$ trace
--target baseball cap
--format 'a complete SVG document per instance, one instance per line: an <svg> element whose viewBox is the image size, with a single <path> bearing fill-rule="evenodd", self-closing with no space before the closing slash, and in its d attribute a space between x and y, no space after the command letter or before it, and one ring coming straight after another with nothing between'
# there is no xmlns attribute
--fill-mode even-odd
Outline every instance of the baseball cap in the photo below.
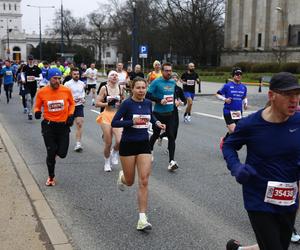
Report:
<svg viewBox="0 0 300 250"><path fill-rule="evenodd" d="M298 79L292 74L288 72L281 72L276 74L271 78L270 83L269 89L272 90L278 90L283 91L296 90L296 89L300 90L300 86L298 82Z"/></svg>
<svg viewBox="0 0 300 250"><path fill-rule="evenodd" d="M57 76L62 76L62 75L61 71L57 68L51 68L48 70L47 79L48 80L50 80L52 77Z"/></svg>
<svg viewBox="0 0 300 250"><path fill-rule="evenodd" d="M239 74L241 75L243 73L241 69L242 68L235 67L237 68L233 68L232 71L232 76Z"/></svg>

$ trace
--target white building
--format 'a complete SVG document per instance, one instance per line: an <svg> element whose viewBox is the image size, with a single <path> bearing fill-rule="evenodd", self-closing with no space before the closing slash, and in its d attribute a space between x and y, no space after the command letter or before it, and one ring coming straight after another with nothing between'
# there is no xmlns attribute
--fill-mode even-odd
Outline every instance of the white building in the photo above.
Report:
<svg viewBox="0 0 300 250"><path fill-rule="evenodd" d="M39 34L34 33L30 34L26 34L22 27L21 0L0 0L0 59L4 59L8 58L19 61L22 60L26 60L27 56L33 48L37 47L39 43ZM102 58L102 62L105 62L105 64L114 64L121 58L118 58L117 48L115 39L110 39L110 41L103 41ZM51 41L54 42L60 42L60 38L51 36L48 32L47 34L42 34L42 41L45 42ZM91 47L94 52L96 61L98 57L98 49L94 42L91 41L85 44L86 47ZM82 45L82 40L78 38L77 42ZM76 39L74 42L76 43Z"/></svg>

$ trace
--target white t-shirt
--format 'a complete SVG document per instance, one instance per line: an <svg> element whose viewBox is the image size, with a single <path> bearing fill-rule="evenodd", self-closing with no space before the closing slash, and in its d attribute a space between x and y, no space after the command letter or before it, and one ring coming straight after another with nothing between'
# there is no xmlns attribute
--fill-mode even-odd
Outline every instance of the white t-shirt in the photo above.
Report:
<svg viewBox="0 0 300 250"><path fill-rule="evenodd" d="M93 68L88 68L85 73L85 74L87 78L87 84L89 85L93 84L97 84L97 76L98 70L96 68L92 69Z"/></svg>
<svg viewBox="0 0 300 250"><path fill-rule="evenodd" d="M82 105L84 103L85 93L85 83L79 80L78 81L74 81L72 78L71 80L66 82L64 85L65 86L71 89L72 94L75 102L75 106Z"/></svg>

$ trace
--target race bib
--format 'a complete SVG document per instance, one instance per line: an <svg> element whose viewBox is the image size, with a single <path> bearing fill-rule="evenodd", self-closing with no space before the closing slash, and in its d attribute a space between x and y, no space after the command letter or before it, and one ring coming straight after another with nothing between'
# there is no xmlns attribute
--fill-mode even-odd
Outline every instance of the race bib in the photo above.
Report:
<svg viewBox="0 0 300 250"><path fill-rule="evenodd" d="M187 85L190 86L194 86L195 84L195 80L187 80Z"/></svg>
<svg viewBox="0 0 300 250"><path fill-rule="evenodd" d="M173 105L174 104L174 100L173 95L164 95L164 97L163 98L167 100L167 103L165 104L169 105Z"/></svg>
<svg viewBox="0 0 300 250"><path fill-rule="evenodd" d="M120 96L119 95L113 96L109 95L111 96L107 96L107 101L108 103L112 101L112 100L116 100L116 103L115 104L110 106L110 107L115 108L116 108L116 104L120 104Z"/></svg>
<svg viewBox="0 0 300 250"><path fill-rule="evenodd" d="M47 103L48 107L48 111L51 112L61 111L64 110L64 100L54 100L52 101L48 101Z"/></svg>
<svg viewBox="0 0 300 250"><path fill-rule="evenodd" d="M148 128L148 127L150 120L151 116L149 115L134 114L133 117L133 119L138 118L140 118L139 122L137 124L133 125L133 128L141 129L144 128Z"/></svg>
<svg viewBox="0 0 300 250"><path fill-rule="evenodd" d="M289 206L295 204L296 199L298 191L297 183L296 182L290 183L276 182L272 181L268 181L268 185L267 187L264 202L269 203L281 206Z"/></svg>
<svg viewBox="0 0 300 250"><path fill-rule="evenodd" d="M35 81L35 76L27 76L27 82L31 82Z"/></svg>
<svg viewBox="0 0 300 250"><path fill-rule="evenodd" d="M6 71L6 75L8 76L12 75L12 71Z"/></svg>
<svg viewBox="0 0 300 250"><path fill-rule="evenodd" d="M83 98L75 98L75 100L74 98L75 104L83 104Z"/></svg>
<svg viewBox="0 0 300 250"><path fill-rule="evenodd" d="M237 120L242 118L242 115L241 111L230 111L231 117L233 120Z"/></svg>
<svg viewBox="0 0 300 250"><path fill-rule="evenodd" d="M119 85L126 85L128 83L125 81L119 81Z"/></svg>

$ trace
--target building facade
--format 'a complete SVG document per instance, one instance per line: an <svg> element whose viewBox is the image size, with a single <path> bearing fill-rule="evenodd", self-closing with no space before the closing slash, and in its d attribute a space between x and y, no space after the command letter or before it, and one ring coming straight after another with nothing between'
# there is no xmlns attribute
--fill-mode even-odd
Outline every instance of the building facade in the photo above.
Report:
<svg viewBox="0 0 300 250"><path fill-rule="evenodd" d="M27 34L22 28L22 23L21 0L0 0L0 59L7 59L7 58L18 61L25 60L30 53L32 49L38 46L40 41L38 33ZM117 44L114 38L110 38L109 41L103 41L102 56L102 63L109 64L114 64L121 60L121 55L117 53ZM73 41L74 43L83 44L87 47L90 47L94 52L94 56L95 60L97 60L99 52L98 48L92 40L83 43L81 38L79 37ZM46 34L42 34L42 41L46 42L50 41L60 43L60 36L55 37L49 33L44 33ZM38 22L37 17L34 21Z"/></svg>
<svg viewBox="0 0 300 250"><path fill-rule="evenodd" d="M224 49L221 58L221 65L226 66L230 66L238 62L292 62L300 62L300 15L298 14L300 10L300 0L226 0L225 27Z"/></svg>

